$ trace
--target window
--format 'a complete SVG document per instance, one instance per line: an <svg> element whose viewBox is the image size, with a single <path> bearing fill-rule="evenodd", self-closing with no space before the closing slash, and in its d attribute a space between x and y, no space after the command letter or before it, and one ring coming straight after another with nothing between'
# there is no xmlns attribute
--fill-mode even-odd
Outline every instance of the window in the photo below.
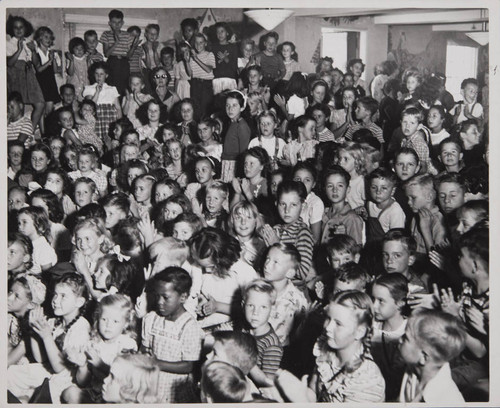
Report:
<svg viewBox="0 0 500 408"><path fill-rule="evenodd" d="M447 46L446 63L446 89L454 96L455 101L464 100L460 92L460 86L462 81L467 78L477 78L478 52L478 48L474 47L458 45L450 41Z"/></svg>

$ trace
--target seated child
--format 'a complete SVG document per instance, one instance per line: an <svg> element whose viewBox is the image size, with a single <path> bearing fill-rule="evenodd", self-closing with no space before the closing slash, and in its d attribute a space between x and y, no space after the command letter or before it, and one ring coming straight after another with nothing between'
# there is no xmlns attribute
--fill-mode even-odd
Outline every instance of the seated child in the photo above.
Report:
<svg viewBox="0 0 500 408"><path fill-rule="evenodd" d="M443 312L431 310L422 310L408 319L405 332L400 343L400 353L406 365L406 371L403 377L399 399L400 403L423 402L430 404L450 404L459 405L464 403L464 399L457 386L452 379L449 362L461 353L465 345L465 331L457 318Z"/></svg>
<svg viewBox="0 0 500 408"><path fill-rule="evenodd" d="M98 158L95 149L89 145L85 145L77 152L78 170L67 173L72 180L76 180L82 177L88 178L94 181L100 195L101 196L106 196L108 185L107 178L103 171L98 168Z"/></svg>
<svg viewBox="0 0 500 408"><path fill-rule="evenodd" d="M487 200L470 200L463 204L457 211L457 218L459 223L457 229L458 234L463 234L468 231L475 226L480 224L486 226L488 225L489 215L489 204Z"/></svg>
<svg viewBox="0 0 500 408"><path fill-rule="evenodd" d="M34 142L34 134L32 122L28 116L24 116L24 104L21 95L17 92L11 92L8 97L8 104L7 115L8 119L7 130L7 140L9 141L18 140L25 144L25 148L29 148Z"/></svg>
<svg viewBox="0 0 500 408"><path fill-rule="evenodd" d="M228 363L220 361L212 361L203 367L201 382L201 397L202 403L237 403L242 402L246 399L249 389L246 377L240 369Z"/></svg>
<svg viewBox="0 0 500 408"><path fill-rule="evenodd" d="M228 217L228 213L224 207L225 203L227 206L227 200L229 196L229 190L227 184L221 181L215 181L206 187L205 206L202 214L207 226L225 229Z"/></svg>
<svg viewBox="0 0 500 408"><path fill-rule="evenodd" d="M339 267L333 281L333 295L343 292L354 290L362 292L365 292L367 286L371 279L365 270L355 262L347 262Z"/></svg>
<svg viewBox="0 0 500 408"><path fill-rule="evenodd" d="M96 184L93 180L87 177L78 177L74 182L74 201L78 210L87 205L91 203L97 202L99 195Z"/></svg>
<svg viewBox="0 0 500 408"><path fill-rule="evenodd" d="M467 78L462 81L460 94L464 97L464 100L457 103L451 111L450 109L450 114L453 115L453 121L454 125L458 124L469 119L478 119L482 121L484 118L484 111L482 105L477 102L478 90L478 83L476 79L472 78Z"/></svg>
<svg viewBox="0 0 500 408"><path fill-rule="evenodd" d="M440 162L441 162L445 172L450 173L454 172L458 173L464 168L463 157L463 148L462 144L458 138L448 137L440 142L438 149L438 157Z"/></svg>

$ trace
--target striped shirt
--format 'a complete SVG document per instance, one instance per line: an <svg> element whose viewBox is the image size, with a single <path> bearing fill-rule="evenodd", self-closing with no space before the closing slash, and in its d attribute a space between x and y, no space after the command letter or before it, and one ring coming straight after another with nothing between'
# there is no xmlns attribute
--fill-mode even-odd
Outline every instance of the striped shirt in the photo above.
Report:
<svg viewBox="0 0 500 408"><path fill-rule="evenodd" d="M319 142L335 141L335 139L334 135L329 129L325 127L322 131L318 132L317 133L317 137Z"/></svg>
<svg viewBox="0 0 500 408"><path fill-rule="evenodd" d="M279 338L272 327L271 325L269 331L265 334L261 336L254 336L257 344L258 354L257 361L257 365L267 376L273 376L280 366L283 353L283 349L280 342Z"/></svg>
<svg viewBox="0 0 500 408"><path fill-rule="evenodd" d="M213 69L211 72L207 72L191 57L190 64L192 71L192 78L196 78L201 79L210 80L214 79ZM196 55L198 59L205 64L210 66L215 67L215 57L213 53L204 51Z"/></svg>
<svg viewBox="0 0 500 408"><path fill-rule="evenodd" d="M303 280L308 276L312 267L312 263L314 240L311 231L303 221L301 219L289 225L283 224L274 226L274 229L279 238L281 243L292 244L296 247L299 252L301 257L301 261L299 269L295 278Z"/></svg>
<svg viewBox="0 0 500 408"><path fill-rule="evenodd" d="M7 128L7 137L8 141L17 140L20 135L23 134L28 136L27 143L29 147L30 139L32 142L33 136L33 128L31 120L26 116L22 116L19 120L12 122L8 123Z"/></svg>
<svg viewBox="0 0 500 408"><path fill-rule="evenodd" d="M419 157L419 161L425 163L427 166L427 173L434 175L436 175L437 171L432 162L430 158L429 148L424 138L423 134L419 130L409 137L405 137L401 142L401 147L413 148Z"/></svg>
<svg viewBox="0 0 500 408"><path fill-rule="evenodd" d="M125 57L130 49L133 42L134 38L131 34L125 31L120 31L117 36L118 36L118 43L109 56L118 56ZM102 33L100 41L103 45L113 46L116 42L114 32L109 30Z"/></svg>
<svg viewBox="0 0 500 408"><path fill-rule="evenodd" d="M365 126L362 124L349 125L345 135L344 135L346 139L351 140L354 133L358 130L365 128L371 131L372 133L382 145L385 141L383 137L383 132L381 128L374 123L372 122L369 126Z"/></svg>

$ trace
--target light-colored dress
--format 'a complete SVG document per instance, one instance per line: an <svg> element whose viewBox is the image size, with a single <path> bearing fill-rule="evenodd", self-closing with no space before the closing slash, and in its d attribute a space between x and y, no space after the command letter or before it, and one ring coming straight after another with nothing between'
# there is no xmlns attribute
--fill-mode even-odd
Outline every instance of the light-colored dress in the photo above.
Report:
<svg viewBox="0 0 500 408"><path fill-rule="evenodd" d="M190 85L189 80L192 78L188 74L185 69L184 62L180 61L174 65L174 76L177 81L177 85L175 91L181 100L185 98L190 98Z"/></svg>
<svg viewBox="0 0 500 408"><path fill-rule="evenodd" d="M74 71L73 75L68 75L67 80L67 84L72 84L75 88L75 94L79 103L84 99L83 91L86 86L89 85L88 70L87 58L84 56L80 58L73 55L73 61Z"/></svg>

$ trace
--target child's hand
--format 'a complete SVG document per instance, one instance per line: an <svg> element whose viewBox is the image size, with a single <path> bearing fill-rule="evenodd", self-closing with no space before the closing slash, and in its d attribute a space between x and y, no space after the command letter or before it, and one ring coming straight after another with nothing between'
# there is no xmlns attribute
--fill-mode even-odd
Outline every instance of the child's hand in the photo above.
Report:
<svg viewBox="0 0 500 408"><path fill-rule="evenodd" d="M320 281L317 281L314 286L316 295L319 299L323 299L324 295L324 291L325 287L324 283Z"/></svg>
<svg viewBox="0 0 500 408"><path fill-rule="evenodd" d="M451 288L446 289L441 289L441 306L442 310L455 316L459 316L460 310L463 304L463 298L458 302L456 302Z"/></svg>
<svg viewBox="0 0 500 408"><path fill-rule="evenodd" d="M460 103L455 106L455 111L454 115L457 119L459 117L461 113L463 108L464 108L464 104L462 103Z"/></svg>
<svg viewBox="0 0 500 408"><path fill-rule="evenodd" d="M243 178L241 181L241 189L244 194L248 200L252 200L253 198L253 193L251 189L250 181L246 178Z"/></svg>
<svg viewBox="0 0 500 408"><path fill-rule="evenodd" d="M148 264L148 266L143 268L144 276L146 281L149 280L152 275L153 271L153 266L152 264Z"/></svg>
<svg viewBox="0 0 500 408"><path fill-rule="evenodd" d="M432 214L430 210L426 208L421 208L418 213L419 215L419 225L422 232L422 230L429 231L430 233L431 224Z"/></svg>
<svg viewBox="0 0 500 408"><path fill-rule="evenodd" d="M278 94L277 93L274 97L274 100L277 105L281 108L284 109L286 106L286 101L284 97Z"/></svg>
<svg viewBox="0 0 500 408"><path fill-rule="evenodd" d="M274 244L279 242L279 238L274 230L269 224L266 224L261 228L260 233L265 242L268 247Z"/></svg>
<svg viewBox="0 0 500 408"><path fill-rule="evenodd" d="M26 39L25 38L21 38L18 42L18 51L21 51L23 48L26 41Z"/></svg>
<svg viewBox="0 0 500 408"><path fill-rule="evenodd" d="M101 358L98 351L93 347L88 347L86 351L85 352L86 358L90 364L97 368L101 367L105 364Z"/></svg>
<svg viewBox="0 0 500 408"><path fill-rule="evenodd" d="M236 194L242 194L242 188L241 183L239 178L235 177L234 176L231 183L234 190Z"/></svg>
<svg viewBox="0 0 500 408"><path fill-rule="evenodd" d="M366 221L368 218L368 213L365 207L364 206L360 206L354 209L355 213L361 217L362 219Z"/></svg>
<svg viewBox="0 0 500 408"><path fill-rule="evenodd" d="M266 85L263 90L263 94L264 100L266 104L269 104L271 94L270 93L270 87Z"/></svg>
<svg viewBox="0 0 500 408"><path fill-rule="evenodd" d="M82 252L75 248L72 253L72 256L71 260L75 267L78 273L82 274L83 275L90 274L90 273L88 269L87 261L85 256Z"/></svg>
<svg viewBox="0 0 500 408"><path fill-rule="evenodd" d="M52 329L49 324L41 306L38 306L32 310L31 310L29 318L29 323L35 332L39 335L42 340L52 337Z"/></svg>
<svg viewBox="0 0 500 408"><path fill-rule="evenodd" d="M87 365L87 359L86 354L75 348L71 347L65 350L67 360L79 367L83 367Z"/></svg>
<svg viewBox="0 0 500 408"><path fill-rule="evenodd" d="M472 107L473 106L469 107L466 105L465 104L463 108L464 110L464 116L468 119L475 119L475 118L472 114Z"/></svg>
<svg viewBox="0 0 500 408"><path fill-rule="evenodd" d="M478 308L473 305L469 307L465 307L465 316L473 328L483 335L487 335L487 328L488 324L487 315L483 314Z"/></svg>
<svg viewBox="0 0 500 408"><path fill-rule="evenodd" d="M30 51L35 52L36 50L36 46L34 42L32 41L30 41L26 43L26 45Z"/></svg>
<svg viewBox="0 0 500 408"><path fill-rule="evenodd" d="M145 211L139 214L141 219L138 223L137 227L143 239L144 246L147 247L155 241L158 234L158 232L155 227L154 221L151 221L148 211Z"/></svg>

